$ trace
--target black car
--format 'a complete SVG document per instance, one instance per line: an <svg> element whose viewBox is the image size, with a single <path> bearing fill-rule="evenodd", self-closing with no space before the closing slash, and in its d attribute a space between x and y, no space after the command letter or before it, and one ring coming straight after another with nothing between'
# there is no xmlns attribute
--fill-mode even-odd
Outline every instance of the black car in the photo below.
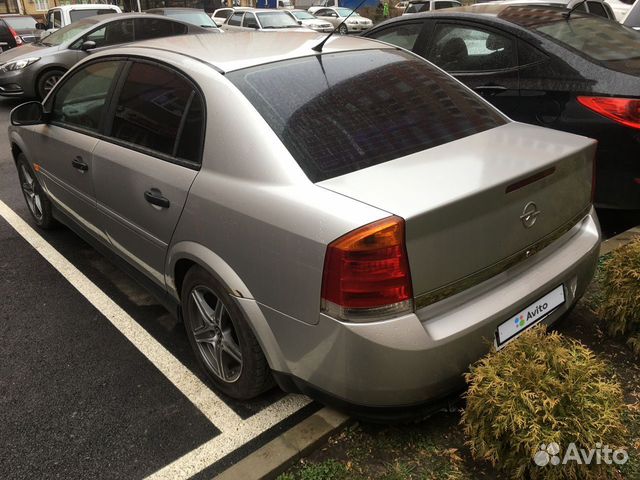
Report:
<svg viewBox="0 0 640 480"><path fill-rule="evenodd" d="M27 43L34 43L40 36L40 32L36 27L36 20L32 17L27 15L9 14L2 14L0 17L0 46L2 51Z"/></svg>
<svg viewBox="0 0 640 480"><path fill-rule="evenodd" d="M640 33L609 20L582 12L547 6L501 5L497 4L412 15L384 22L365 33L365 37L373 38L409 49L444 69L491 102L513 119L595 138L598 142L595 204L601 208L640 209Z"/></svg>
<svg viewBox="0 0 640 480"><path fill-rule="evenodd" d="M145 13L167 16L175 19L196 25L203 28L214 29L218 29L217 25L207 13L203 9L172 7L168 7L164 8L157 8L146 10Z"/></svg>

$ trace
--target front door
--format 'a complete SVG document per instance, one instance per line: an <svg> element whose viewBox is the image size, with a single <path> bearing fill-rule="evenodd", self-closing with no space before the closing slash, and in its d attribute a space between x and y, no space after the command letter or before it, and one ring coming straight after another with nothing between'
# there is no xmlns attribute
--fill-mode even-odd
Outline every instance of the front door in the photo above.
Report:
<svg viewBox="0 0 640 480"><path fill-rule="evenodd" d="M132 63L116 101L112 124L107 130L107 139L99 143L94 150L94 158L97 201L105 232L117 252L158 284L164 287L164 263L167 249L185 203L189 189L199 169L203 139L204 109L202 97L190 82L178 73L163 66L141 61Z"/></svg>
<svg viewBox="0 0 640 480"><path fill-rule="evenodd" d="M107 61L102 63L90 64L77 71L56 90L48 104L51 112L50 121L47 125L38 126L32 137L34 163L40 164L44 187L57 206L88 230L100 237L101 233L96 220L96 203L93 176L93 153L98 141L96 137L102 126L103 116L110 94L111 89L122 62L116 61Z"/></svg>

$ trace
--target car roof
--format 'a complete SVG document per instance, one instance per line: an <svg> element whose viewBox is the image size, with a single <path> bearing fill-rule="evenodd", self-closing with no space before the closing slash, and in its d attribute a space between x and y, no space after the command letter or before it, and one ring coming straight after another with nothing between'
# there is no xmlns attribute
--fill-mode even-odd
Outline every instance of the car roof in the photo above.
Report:
<svg viewBox="0 0 640 480"><path fill-rule="evenodd" d="M327 34L312 32L281 32L275 31L268 34L257 32L241 32L225 35L201 34L162 38L133 43L130 48L156 50L183 55L210 65L223 73L279 61L317 55L312 48L326 38ZM359 37L345 36L332 36L323 48L323 53L329 53L373 49L397 49L397 47ZM118 52L111 49L105 52L113 54Z"/></svg>
<svg viewBox="0 0 640 480"><path fill-rule="evenodd" d="M73 4L71 5L64 5L52 7L51 6L50 10L55 9L69 10L86 9L112 9L115 7L120 8L116 5L106 4Z"/></svg>
<svg viewBox="0 0 640 480"><path fill-rule="evenodd" d="M491 19L529 29L558 21L566 20L567 9L561 6L545 5L519 5L501 3L484 3L463 7L450 8L432 12L422 12L411 15L411 21L422 17L426 18L443 17L474 18L472 17ZM592 19L593 15L586 12L574 11L570 18L588 17ZM384 24L390 24L401 19L407 21L408 16L394 18Z"/></svg>

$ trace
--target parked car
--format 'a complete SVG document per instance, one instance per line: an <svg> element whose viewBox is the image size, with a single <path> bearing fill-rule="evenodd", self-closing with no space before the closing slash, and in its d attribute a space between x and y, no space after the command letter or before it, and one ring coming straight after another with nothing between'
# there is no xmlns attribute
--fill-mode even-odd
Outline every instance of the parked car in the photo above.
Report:
<svg viewBox="0 0 640 480"><path fill-rule="evenodd" d="M312 30L301 25L290 15L286 11L275 9L264 9L247 9L236 11L225 21L221 28L225 31L234 32L245 31L279 31L308 32Z"/></svg>
<svg viewBox="0 0 640 480"><path fill-rule="evenodd" d="M636 30L640 30L640 1L636 1L625 17L622 22L626 27L632 28Z"/></svg>
<svg viewBox="0 0 640 480"><path fill-rule="evenodd" d="M339 0L314 0L311 6L306 10L314 15L317 10L322 8L331 7L339 7Z"/></svg>
<svg viewBox="0 0 640 480"><path fill-rule="evenodd" d="M214 11L211 16L212 19L216 24L219 28L235 11L245 11L251 8L245 7L224 7L226 8L221 8Z"/></svg>
<svg viewBox="0 0 640 480"><path fill-rule="evenodd" d="M292 10L287 10L287 12L298 24L316 31L323 32L329 32L333 31L335 27L329 22L321 20L316 17L305 10L297 9Z"/></svg>
<svg viewBox="0 0 640 480"><path fill-rule="evenodd" d="M436 64L485 97L501 110L515 120L588 136L598 140L596 204L602 208L640 209L640 166L636 160L640 155L639 131L640 123L640 35L615 22L575 10L568 19L566 9L544 6L484 5L473 8L469 7L390 20L377 26L364 35L409 49Z"/></svg>
<svg viewBox="0 0 640 480"><path fill-rule="evenodd" d="M32 17L27 15L9 14L0 14L0 51L4 51L27 43L33 43L40 37L41 33L36 27L37 21Z"/></svg>
<svg viewBox="0 0 640 480"><path fill-rule="evenodd" d="M509 5L523 5L546 6L553 6L580 11L589 13L616 21L616 15L610 5L603 0L497 0L488 3L480 4L475 8L483 8L482 5L490 5L494 4Z"/></svg>
<svg viewBox="0 0 640 480"><path fill-rule="evenodd" d="M463 386L463 372L495 343L500 348L536 322L553 323L571 309L590 282L598 260L600 233L590 198L595 140L514 122L437 67L399 48L358 38L332 37L319 53L317 33L246 34L190 36L144 42L96 53L71 70L44 101L20 105L11 113L10 141L26 202L36 224L45 229L59 219L127 265L184 323L188 337L202 367L219 391L236 398L252 398L276 382L287 391L303 391L327 402L353 405L365 415L405 416Z"/></svg>
<svg viewBox="0 0 640 480"><path fill-rule="evenodd" d="M186 22L204 28L218 30L217 25L209 15L204 10L193 8L165 7L167 8L158 8L146 10L145 13L165 16Z"/></svg>
<svg viewBox="0 0 640 480"><path fill-rule="evenodd" d="M341 7L332 8L325 8L315 11L314 15L319 19L331 23L334 28L338 27L338 32L344 35L351 33L361 32L365 31L373 26L373 22L369 19L362 16L350 9Z"/></svg>
<svg viewBox="0 0 640 480"><path fill-rule="evenodd" d="M0 96L44 98L55 84L70 67L89 54L115 45L152 38L206 32L207 30L188 23L160 16L145 14L106 14L79 20L45 37L41 41L23 46L0 54Z"/></svg>
<svg viewBox="0 0 640 480"><path fill-rule="evenodd" d="M45 18L45 23L39 23L37 28L43 30L48 34L79 20L97 15L120 13L123 11L116 5L104 4L75 4L73 5L64 5L52 8L47 11Z"/></svg>
<svg viewBox="0 0 640 480"><path fill-rule="evenodd" d="M410 0L407 5L402 15L407 15L424 12L442 9L458 7L462 6L461 2L454 0Z"/></svg>

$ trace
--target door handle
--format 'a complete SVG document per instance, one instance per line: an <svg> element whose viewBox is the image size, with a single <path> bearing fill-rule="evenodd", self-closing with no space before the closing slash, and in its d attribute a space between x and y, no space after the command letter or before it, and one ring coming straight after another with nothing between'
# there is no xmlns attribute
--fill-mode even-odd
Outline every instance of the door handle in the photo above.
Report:
<svg viewBox="0 0 640 480"><path fill-rule="evenodd" d="M152 188L144 192L144 197L146 201L153 205L163 208L169 208L171 202L167 198L163 196L160 190L156 188Z"/></svg>
<svg viewBox="0 0 640 480"><path fill-rule="evenodd" d="M83 160L81 156L78 156L72 160L72 166L82 172L84 172L88 171L89 167Z"/></svg>

